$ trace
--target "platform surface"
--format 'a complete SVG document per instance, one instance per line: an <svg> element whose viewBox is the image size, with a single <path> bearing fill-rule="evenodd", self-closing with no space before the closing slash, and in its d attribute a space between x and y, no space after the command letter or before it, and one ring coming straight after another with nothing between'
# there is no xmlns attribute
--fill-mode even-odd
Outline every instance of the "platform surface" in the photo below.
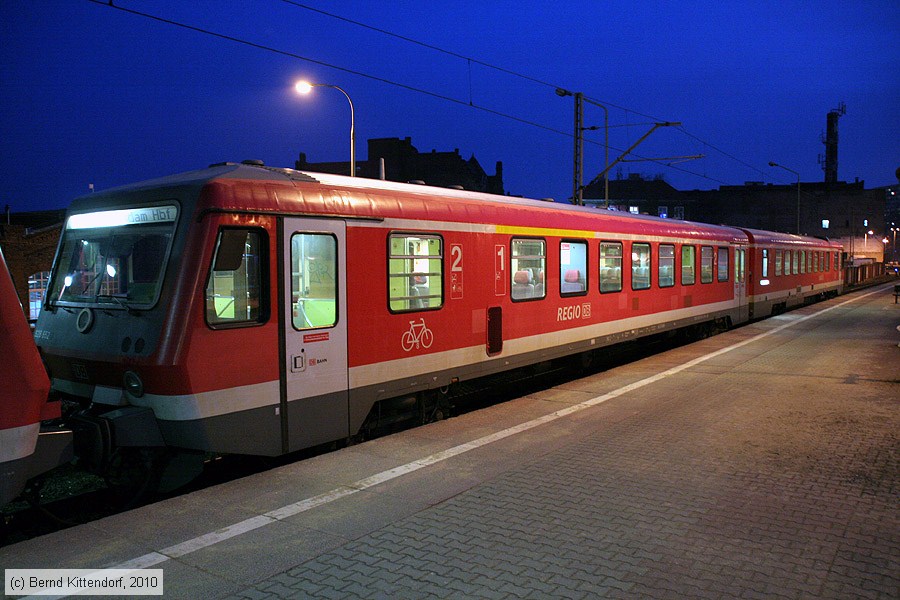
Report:
<svg viewBox="0 0 900 600"><path fill-rule="evenodd" d="M806 307L620 367L449 420L421 427L0 549L1 568L163 568L165 598L900 598L900 306L893 303L892 286L882 286Z"/></svg>

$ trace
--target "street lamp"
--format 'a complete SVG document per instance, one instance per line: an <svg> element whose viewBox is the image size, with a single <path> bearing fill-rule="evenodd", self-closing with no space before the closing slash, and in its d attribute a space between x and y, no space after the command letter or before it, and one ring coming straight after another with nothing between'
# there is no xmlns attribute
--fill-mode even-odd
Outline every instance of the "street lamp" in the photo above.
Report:
<svg viewBox="0 0 900 600"><path fill-rule="evenodd" d="M792 173L797 176L797 197L796 232L798 236L801 232L800 227L800 173L777 163L771 161L768 163L770 167L777 167L783 169Z"/></svg>
<svg viewBox="0 0 900 600"><path fill-rule="evenodd" d="M305 95L310 93L314 87L326 87L335 89L341 92L347 98L350 108L350 176L353 177L356 175L355 156L355 126L354 109L352 101L347 92L340 87L335 85L316 83L312 83L305 81L300 81L295 84L295 90L299 93Z"/></svg>

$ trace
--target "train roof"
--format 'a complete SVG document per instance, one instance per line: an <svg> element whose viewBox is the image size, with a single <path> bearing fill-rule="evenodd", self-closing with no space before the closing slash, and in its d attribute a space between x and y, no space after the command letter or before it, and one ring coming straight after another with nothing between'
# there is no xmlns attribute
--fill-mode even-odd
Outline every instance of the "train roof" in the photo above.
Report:
<svg viewBox="0 0 900 600"><path fill-rule="evenodd" d="M819 237L803 236L795 234L775 232L745 228L741 228L749 236L751 244L776 246L777 245L790 246L794 246L799 248L814 247L820 248L824 246L836 250L842 249L842 245L838 242Z"/></svg>
<svg viewBox="0 0 900 600"><path fill-rule="evenodd" d="M650 236L681 236L730 242L747 241L747 235L738 228L655 217L549 201L422 185L264 166L260 161L215 163L209 167L113 188L81 197L73 201L70 211L74 213L100 209L122 203L122 195L140 195L140 201L165 200L192 191L197 198L206 186L228 188L228 193L210 195L203 202L216 203L198 208L218 210L250 210L263 213L313 213L360 218L406 218L424 221L448 221L507 224L521 228L554 229L572 236L592 234L597 231ZM268 181L274 189L262 194L253 182Z"/></svg>

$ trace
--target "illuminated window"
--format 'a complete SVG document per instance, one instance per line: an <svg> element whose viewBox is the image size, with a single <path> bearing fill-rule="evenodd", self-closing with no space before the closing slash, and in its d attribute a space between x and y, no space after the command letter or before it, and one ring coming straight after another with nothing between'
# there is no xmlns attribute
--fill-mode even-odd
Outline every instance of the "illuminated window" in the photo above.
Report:
<svg viewBox="0 0 900 600"><path fill-rule="evenodd" d="M152 208L106 211L73 215L68 218L56 264L56 271L51 280L50 304L102 305L111 309L148 308L157 301L161 288L165 265L175 229L178 211L174 205Z"/></svg>
<svg viewBox="0 0 900 600"><path fill-rule="evenodd" d="M337 302L338 265L337 260L337 239L331 234L296 233L291 237L291 281L292 315L293 327L298 330L329 327L333 327L337 322L338 309Z"/></svg>
<svg viewBox="0 0 900 600"><path fill-rule="evenodd" d="M762 278L767 278L769 270L769 249L762 249Z"/></svg>
<svg viewBox="0 0 900 600"><path fill-rule="evenodd" d="M728 248L718 248L718 258L717 262L718 270L717 278L719 282L728 281L729 269L729 265L728 260L729 256L729 252Z"/></svg>
<svg viewBox="0 0 900 600"><path fill-rule="evenodd" d="M695 254L696 250L694 246L683 245L681 253L681 281L682 285L691 285L695 283Z"/></svg>
<svg viewBox="0 0 900 600"><path fill-rule="evenodd" d="M513 239L511 243L511 296L514 301L544 298L546 294L544 285L546 261L546 242L542 239Z"/></svg>
<svg viewBox="0 0 900 600"><path fill-rule="evenodd" d="M443 301L443 276L442 239L437 235L415 234L391 234L389 244L388 274L389 278L389 307L392 312L401 312L434 309L442 307Z"/></svg>
<svg viewBox="0 0 900 600"><path fill-rule="evenodd" d="M600 259L599 263L600 273L600 292L617 292L622 290L622 267L623 245L619 242L601 242L600 247Z"/></svg>
<svg viewBox="0 0 900 600"><path fill-rule="evenodd" d="M229 228L220 230L206 287L206 321L211 326L250 325L263 322L268 318L267 301L268 296L263 290L267 262L265 258L265 233L258 230Z"/></svg>
<svg viewBox="0 0 900 600"><path fill-rule="evenodd" d="M712 247L708 246L701 246L701 283L711 283L713 280L713 274L714 252Z"/></svg>
<svg viewBox="0 0 900 600"><path fill-rule="evenodd" d="M806 251L800 251L794 254L800 254L799 263L799 269L800 267L799 274L806 274L806 266L807 260Z"/></svg>
<svg viewBox="0 0 900 600"><path fill-rule="evenodd" d="M644 243L632 243L632 290L650 289L650 278L651 256L650 244Z"/></svg>
<svg viewBox="0 0 900 600"><path fill-rule="evenodd" d="M658 263L658 284L661 288L674 286L675 278L675 249L674 245L668 244L660 244L658 250L659 254Z"/></svg>
<svg viewBox="0 0 900 600"><path fill-rule="evenodd" d="M782 275L782 262L783 254L782 250L776 250L775 255L775 276L777 277Z"/></svg>
<svg viewBox="0 0 900 600"><path fill-rule="evenodd" d="M560 293L564 295L574 295L587 293L587 243L579 241L562 241L560 245Z"/></svg>

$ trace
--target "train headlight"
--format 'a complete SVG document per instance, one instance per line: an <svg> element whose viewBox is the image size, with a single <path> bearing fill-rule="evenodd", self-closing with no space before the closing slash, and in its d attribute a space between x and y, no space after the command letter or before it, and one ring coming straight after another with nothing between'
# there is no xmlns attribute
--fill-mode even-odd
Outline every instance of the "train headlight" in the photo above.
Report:
<svg viewBox="0 0 900 600"><path fill-rule="evenodd" d="M144 385L138 374L132 371L126 371L123 377L124 389L131 395L138 398L142 397L144 393Z"/></svg>

